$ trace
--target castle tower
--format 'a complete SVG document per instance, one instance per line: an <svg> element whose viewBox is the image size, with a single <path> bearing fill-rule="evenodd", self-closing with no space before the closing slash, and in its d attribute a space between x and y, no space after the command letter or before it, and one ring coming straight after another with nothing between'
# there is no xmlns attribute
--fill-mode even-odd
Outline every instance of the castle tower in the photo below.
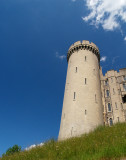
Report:
<svg viewBox="0 0 126 160"><path fill-rule="evenodd" d="M99 125L103 125L103 108L101 95L100 76L99 66L100 57L99 50L95 44L91 42L87 41L85 41L85 40L81 42L79 41L75 43L69 48L67 56L68 66L66 82L63 105L61 121L59 135L58 140L61 140L66 139L72 137L78 136L84 133L87 133L95 128Z"/></svg>

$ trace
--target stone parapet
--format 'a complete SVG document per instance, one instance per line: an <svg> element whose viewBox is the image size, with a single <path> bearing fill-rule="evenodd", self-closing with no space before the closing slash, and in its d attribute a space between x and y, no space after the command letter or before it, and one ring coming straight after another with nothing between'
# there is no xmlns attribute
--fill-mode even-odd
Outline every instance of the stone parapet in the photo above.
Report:
<svg viewBox="0 0 126 160"><path fill-rule="evenodd" d="M91 41L91 43L88 41L84 40L81 42L82 41L78 41L71 45L68 51L67 56L67 61L69 61L70 56L75 52L81 50L89 50L90 51L97 56L99 62L100 60L100 55L98 47L93 43Z"/></svg>

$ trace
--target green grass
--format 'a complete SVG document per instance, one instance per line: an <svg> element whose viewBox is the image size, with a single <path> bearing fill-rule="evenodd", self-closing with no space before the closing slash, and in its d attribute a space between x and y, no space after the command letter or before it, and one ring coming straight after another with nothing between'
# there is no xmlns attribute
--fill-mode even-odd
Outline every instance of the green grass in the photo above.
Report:
<svg viewBox="0 0 126 160"><path fill-rule="evenodd" d="M88 134L86 134L80 137L74 138L69 139L61 142L57 142L53 140L48 141L45 145L41 147L37 147L29 151L22 151L22 152L1 158L1 160L107 160L111 159L113 160L120 159L124 157L126 157L126 123L119 123L111 127L99 127L94 131Z"/></svg>

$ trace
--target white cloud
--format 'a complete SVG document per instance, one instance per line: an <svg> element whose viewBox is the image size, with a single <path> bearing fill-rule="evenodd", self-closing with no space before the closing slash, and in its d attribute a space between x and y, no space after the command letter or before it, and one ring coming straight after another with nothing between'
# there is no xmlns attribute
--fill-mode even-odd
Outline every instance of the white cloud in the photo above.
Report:
<svg viewBox="0 0 126 160"><path fill-rule="evenodd" d="M70 1L75 2L77 0L72 0Z"/></svg>
<svg viewBox="0 0 126 160"><path fill-rule="evenodd" d="M126 41L126 35L124 38L124 41Z"/></svg>
<svg viewBox="0 0 126 160"><path fill-rule="evenodd" d="M61 60L65 59L66 57L66 55L59 55L58 51L57 53L56 51L56 58L60 59Z"/></svg>
<svg viewBox="0 0 126 160"><path fill-rule="evenodd" d="M45 143L41 143L37 145L34 144L24 149L27 150L25 151L31 150L31 149L36 147L39 146L43 146L44 144Z"/></svg>
<svg viewBox="0 0 126 160"><path fill-rule="evenodd" d="M101 57L100 61L103 62L105 62L107 58L108 57L104 56L102 57Z"/></svg>
<svg viewBox="0 0 126 160"><path fill-rule="evenodd" d="M29 150L36 147L36 145L34 144L24 149L28 151Z"/></svg>
<svg viewBox="0 0 126 160"><path fill-rule="evenodd" d="M121 28L120 20L124 22L125 24L126 20L126 0L85 0L86 2L87 7L90 12L86 17L83 17L83 20L86 22L90 21L90 24L95 25L97 28L100 24L105 30L113 30L119 28Z"/></svg>

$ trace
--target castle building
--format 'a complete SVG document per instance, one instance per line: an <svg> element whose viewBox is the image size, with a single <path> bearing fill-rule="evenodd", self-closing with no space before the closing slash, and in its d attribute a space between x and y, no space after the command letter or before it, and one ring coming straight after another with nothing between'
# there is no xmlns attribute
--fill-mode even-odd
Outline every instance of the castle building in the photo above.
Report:
<svg viewBox="0 0 126 160"><path fill-rule="evenodd" d="M100 55L98 47L94 43L84 40L81 42L79 41L75 43L69 48L67 56L68 65L64 97L62 112L60 128L58 140L63 140L68 138L73 137L79 136L85 133L87 133L94 129L100 125L112 125L113 123L122 122L126 121L126 69L120 69L119 72L112 70L108 71L105 76L102 74L102 70L100 66Z"/></svg>

